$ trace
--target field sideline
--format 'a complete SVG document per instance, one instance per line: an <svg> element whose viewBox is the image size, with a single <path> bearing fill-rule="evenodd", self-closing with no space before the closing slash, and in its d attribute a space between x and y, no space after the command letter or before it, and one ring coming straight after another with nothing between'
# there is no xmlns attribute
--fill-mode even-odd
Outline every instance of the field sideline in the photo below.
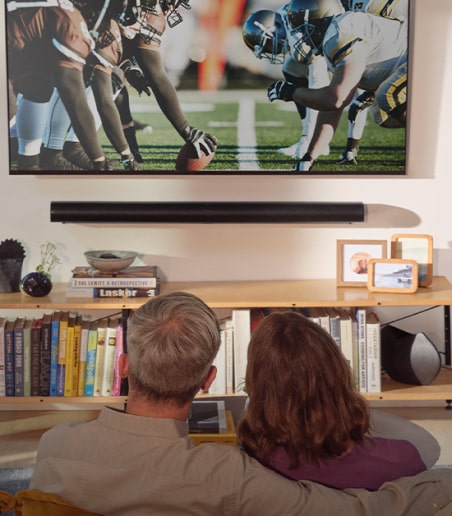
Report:
<svg viewBox="0 0 452 516"><path fill-rule="evenodd" d="M301 134L301 122L293 103L269 102L264 90L222 90L215 92L205 92L194 90L182 90L178 92L182 107L192 125L216 135L220 142L214 161L202 173L217 174L290 174L295 161L276 152L278 148L287 146L297 141ZM381 129L369 117L362 141L357 165L340 166L336 163L345 146L347 135L346 112L330 146L330 154L320 158L310 174L403 174L405 167L405 129ZM174 163L183 141L161 112L153 96L138 96L130 87L131 106L134 119L151 125L152 133L138 131L137 136L145 162L142 167L144 173L174 172ZM109 157L117 160L117 155L101 131L101 140Z"/></svg>

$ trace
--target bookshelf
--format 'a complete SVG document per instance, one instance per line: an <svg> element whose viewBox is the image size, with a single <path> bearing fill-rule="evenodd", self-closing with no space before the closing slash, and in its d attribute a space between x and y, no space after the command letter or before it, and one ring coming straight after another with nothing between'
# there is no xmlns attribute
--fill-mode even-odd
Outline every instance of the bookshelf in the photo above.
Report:
<svg viewBox="0 0 452 516"><path fill-rule="evenodd" d="M369 292L365 287L337 287L334 279L292 280L181 282L161 282L160 290L162 294L177 291L186 291L197 295L214 309L267 308L338 307L437 307L444 311L444 337L446 346L446 365L432 384L425 386L411 386L397 383L390 379L382 378L382 392L364 394L368 400L403 401L452 400L452 384L450 322L450 306L452 302L452 286L445 277L439 276L434 278L431 286L421 288L414 294ZM0 294L0 314L9 311L39 310L43 312L51 310L80 310L91 312L99 310L115 312L120 312L125 316L145 302L146 298L109 299L66 298L65 293L66 284L56 284L48 296L41 298L33 298L21 293ZM0 410L46 410L72 408L94 408L96 404L124 403L124 397L1 397L0 402Z"/></svg>

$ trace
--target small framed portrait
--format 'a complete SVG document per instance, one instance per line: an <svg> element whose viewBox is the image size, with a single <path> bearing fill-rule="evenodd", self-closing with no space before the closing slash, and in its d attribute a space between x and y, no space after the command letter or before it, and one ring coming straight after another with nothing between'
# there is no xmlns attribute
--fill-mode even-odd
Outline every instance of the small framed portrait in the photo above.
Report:
<svg viewBox="0 0 452 516"><path fill-rule="evenodd" d="M406 259L410 259L415 260L418 264L418 284L422 287L428 286L432 283L433 275L433 239L431 235L425 234L394 234L391 238L391 258Z"/></svg>
<svg viewBox="0 0 452 516"><path fill-rule="evenodd" d="M368 261L374 258L382 259L387 257L387 242L384 240L337 240L337 286L359 286L366 287L368 276Z"/></svg>
<svg viewBox="0 0 452 516"><path fill-rule="evenodd" d="M414 293L418 287L418 264L415 260L403 259L370 259L368 265L369 269L367 286L370 291L375 292L400 293Z"/></svg>

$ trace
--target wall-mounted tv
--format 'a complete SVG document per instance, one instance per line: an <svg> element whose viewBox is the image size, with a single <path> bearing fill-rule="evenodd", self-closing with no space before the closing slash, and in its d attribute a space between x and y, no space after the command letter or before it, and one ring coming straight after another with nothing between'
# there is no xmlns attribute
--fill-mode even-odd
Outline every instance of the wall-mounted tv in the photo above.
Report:
<svg viewBox="0 0 452 516"><path fill-rule="evenodd" d="M343 0L292 0L286 4L272 0L230 0L222 2L197 0L41 0L6 0L5 7L9 121L10 175L179 175L402 175L406 173L406 116L407 112L409 0L394 2Z"/></svg>

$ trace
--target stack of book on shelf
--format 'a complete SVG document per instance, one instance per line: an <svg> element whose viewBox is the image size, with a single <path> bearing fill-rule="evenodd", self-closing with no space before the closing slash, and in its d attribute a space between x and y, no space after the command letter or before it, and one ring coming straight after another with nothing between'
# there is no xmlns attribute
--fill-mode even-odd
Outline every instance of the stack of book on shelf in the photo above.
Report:
<svg viewBox="0 0 452 516"><path fill-rule="evenodd" d="M66 311L57 311L35 319L19 318L11 320L0 316L0 396L117 396L121 394L121 381L118 370L118 359L123 350L123 327L119 318L115 316L93 321L88 316Z"/></svg>
<svg viewBox="0 0 452 516"><path fill-rule="evenodd" d="M341 308L310 308L303 311L305 315L318 324L330 334L340 348L351 367L357 389L363 393L381 392L381 324L376 312L363 308L349 309Z"/></svg>
<svg viewBox="0 0 452 516"><path fill-rule="evenodd" d="M157 266L145 266L132 266L116 273L103 273L96 269L88 266L78 266L73 269L71 278L66 289L66 297L91 298L120 298L151 297L158 295L160 292L160 280Z"/></svg>

